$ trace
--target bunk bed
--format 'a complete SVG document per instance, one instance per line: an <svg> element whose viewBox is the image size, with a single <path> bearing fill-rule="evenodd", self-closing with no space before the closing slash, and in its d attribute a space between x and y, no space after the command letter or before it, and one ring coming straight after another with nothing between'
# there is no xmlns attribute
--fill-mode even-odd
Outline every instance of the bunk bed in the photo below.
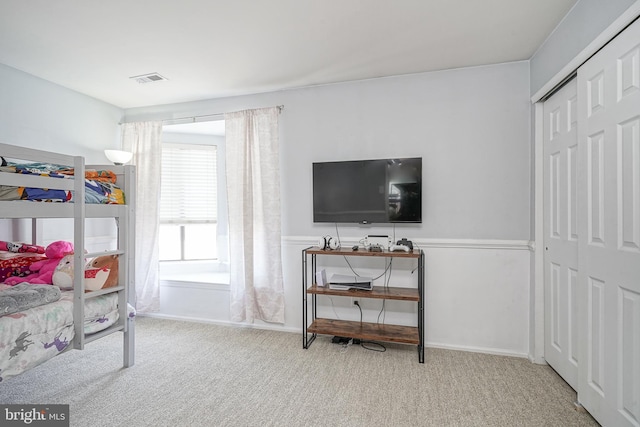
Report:
<svg viewBox="0 0 640 427"><path fill-rule="evenodd" d="M41 285L53 301L19 312L0 316L0 382L40 364L54 356L70 349L82 350L86 344L116 332L123 333L123 367L134 365L134 321L135 317L134 258L135 166L87 165L83 156L72 156L0 143L0 157L27 163L48 164L64 167L63 177L58 174L13 173L0 166L0 189L5 189L5 194L12 193L12 188L29 189L63 190L69 196L67 201L0 200L0 219L30 218L32 222L31 245L38 245L38 220L46 218L69 218L73 224L73 265L84 267L86 259L107 255L118 256L118 281L116 286L85 292L85 274L73 274L73 289L53 296L58 288L52 285ZM117 228L116 249L92 253L88 251L85 233L86 220L91 218L114 218ZM124 194L123 200L97 200L90 193L90 184L85 177L100 169L115 174L116 185Z"/></svg>

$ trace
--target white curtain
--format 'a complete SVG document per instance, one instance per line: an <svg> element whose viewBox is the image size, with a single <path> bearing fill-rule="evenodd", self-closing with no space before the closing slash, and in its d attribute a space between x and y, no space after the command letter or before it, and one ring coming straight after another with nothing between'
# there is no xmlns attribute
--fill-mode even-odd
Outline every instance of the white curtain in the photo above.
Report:
<svg viewBox="0 0 640 427"><path fill-rule="evenodd" d="M281 249L280 189L278 127L279 107L225 113L227 189L228 193L231 321L253 323L254 319L277 323L284 323L284 297L282 273Z"/></svg>
<svg viewBox="0 0 640 427"><path fill-rule="evenodd" d="M135 233L135 272L136 308L139 313L159 311L159 206L161 174L161 144L162 122L158 121L127 123L122 125L122 133L123 149L133 153L132 164L136 165L137 173Z"/></svg>

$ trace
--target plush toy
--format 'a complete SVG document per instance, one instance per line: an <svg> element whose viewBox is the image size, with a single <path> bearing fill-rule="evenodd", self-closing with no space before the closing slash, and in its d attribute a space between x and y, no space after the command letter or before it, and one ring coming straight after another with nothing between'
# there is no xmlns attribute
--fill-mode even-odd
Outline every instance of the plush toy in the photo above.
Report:
<svg viewBox="0 0 640 427"><path fill-rule="evenodd" d="M17 243L4 241L0 241L0 250L5 251L16 253L28 253L45 254L45 248L41 246L35 245L31 245L23 243Z"/></svg>
<svg viewBox="0 0 640 427"><path fill-rule="evenodd" d="M52 278L52 284L62 289L70 289L73 287L74 271L74 254L70 254L65 256L60 260L53 273Z"/></svg>
<svg viewBox="0 0 640 427"><path fill-rule="evenodd" d="M54 271L52 279L53 284L59 287L59 288L68 290L73 288L74 272L74 255L70 254L62 258ZM85 288L85 292L98 290L103 288L106 281L109 275L109 269L105 268L93 268L88 265L84 272L85 280L84 286Z"/></svg>
<svg viewBox="0 0 640 427"><path fill-rule="evenodd" d="M105 287L105 284L110 274L110 270L106 268L92 268L88 267L90 268L85 269L85 291L93 291L101 289Z"/></svg>
<svg viewBox="0 0 640 427"><path fill-rule="evenodd" d="M52 279L53 274L61 259L73 252L73 244L66 241L55 241L46 247L45 252L46 259L34 263L29 266L29 269L32 273L24 277L10 277L5 280L5 283L12 285L23 282L27 282L33 284L53 284Z"/></svg>
<svg viewBox="0 0 640 427"><path fill-rule="evenodd" d="M119 278L118 255L107 255L94 258L87 266L87 268L100 269L108 269L109 273L107 278L103 286L105 288L117 286Z"/></svg>

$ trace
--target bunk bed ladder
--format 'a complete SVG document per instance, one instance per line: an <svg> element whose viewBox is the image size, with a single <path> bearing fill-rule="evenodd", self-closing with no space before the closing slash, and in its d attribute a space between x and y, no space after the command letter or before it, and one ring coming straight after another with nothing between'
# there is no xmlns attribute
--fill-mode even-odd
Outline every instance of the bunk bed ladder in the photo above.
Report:
<svg viewBox="0 0 640 427"><path fill-rule="evenodd" d="M118 292L118 308L119 318L115 324L104 330L85 337L82 325L82 332L78 332L78 322L74 322L76 330L76 337L82 337L78 343L80 346L119 331L123 332L123 367L133 366L135 357L134 344L135 337L134 330L134 318L129 316L128 304L134 306L135 278L134 260L135 256L135 205L134 201L135 183L135 166L124 166L125 178L125 195L132 195L127 199L126 204L116 217L117 231L117 250L95 253L83 254L83 257L93 257L101 255L118 255L119 271L118 286L90 292L85 294L83 290L80 296L74 295L84 305L84 300L97 297L102 295ZM74 281L74 293L77 285ZM84 291L84 282L81 287ZM76 229L76 233L81 230Z"/></svg>

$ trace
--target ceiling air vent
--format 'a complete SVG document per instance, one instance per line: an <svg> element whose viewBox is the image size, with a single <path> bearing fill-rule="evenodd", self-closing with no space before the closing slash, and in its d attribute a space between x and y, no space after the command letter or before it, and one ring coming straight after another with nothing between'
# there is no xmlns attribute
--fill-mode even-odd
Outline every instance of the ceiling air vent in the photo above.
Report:
<svg viewBox="0 0 640 427"><path fill-rule="evenodd" d="M164 81L169 80L157 73L151 73L147 74L129 77L139 83L148 83L160 81Z"/></svg>

